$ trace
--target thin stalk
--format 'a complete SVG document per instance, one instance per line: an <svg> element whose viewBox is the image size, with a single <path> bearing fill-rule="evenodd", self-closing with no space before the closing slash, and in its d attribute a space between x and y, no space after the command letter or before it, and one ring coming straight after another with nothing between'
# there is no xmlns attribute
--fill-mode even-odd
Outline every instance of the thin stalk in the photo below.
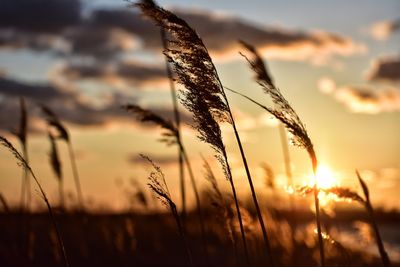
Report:
<svg viewBox="0 0 400 267"><path fill-rule="evenodd" d="M237 196L236 189L233 182L233 178L227 156L226 152L224 149L223 154L224 158L226 162L229 179L230 184L234 199L236 211L237 213L239 223L241 235L242 240L245 254L246 264L248 266L250 266L250 261L248 247L244 228L241 214L239 202Z"/></svg>
<svg viewBox="0 0 400 267"><path fill-rule="evenodd" d="M178 107L178 103L176 93L175 83L174 83L172 71L168 61L165 56L165 62L168 80L169 80L169 84L173 106L175 124L177 131L177 135L178 143L182 144L181 138L180 123L180 117ZM184 225L186 214L186 196L185 189L184 168L183 157L182 152L180 148L178 148L179 158L179 171L180 185L181 195L182 209L181 213L183 222ZM161 27L161 36L163 48L165 51L168 47L166 39L166 34L164 28Z"/></svg>
<svg viewBox="0 0 400 267"><path fill-rule="evenodd" d="M78 173L78 171L76 163L76 159L74 151L72 147L72 144L69 140L67 143L72 169L75 183L77 194L80 210L82 212L84 211L83 198L80 181Z"/></svg>
<svg viewBox="0 0 400 267"><path fill-rule="evenodd" d="M284 127L280 122L279 125L279 131L282 148L284 161L285 166L285 170L287 178L287 181L289 185L293 186L292 172L291 168L289 148L288 145L286 132Z"/></svg>
<svg viewBox="0 0 400 267"><path fill-rule="evenodd" d="M64 193L64 186L63 179L59 179L59 202L60 208L63 212L65 208Z"/></svg>
<svg viewBox="0 0 400 267"><path fill-rule="evenodd" d="M50 204L48 199L41 185L35 175L31 169L29 169L29 170L41 193L46 205L51 219L54 227L56 231L57 237L63 257L64 261L66 267L70 266L67 256L63 240L57 223Z"/></svg>
<svg viewBox="0 0 400 267"><path fill-rule="evenodd" d="M385 250L381 236L377 225L375 217L374 212L370 199L368 187L361 177L358 171L356 171L357 176L360 183L362 187L365 198L364 205L370 217L371 224L375 234L375 237L378 248L381 258L384 267L390 267L391 263L387 253Z"/></svg>
<svg viewBox="0 0 400 267"><path fill-rule="evenodd" d="M285 167L285 171L287 178L287 184L291 187L293 188L293 181L291 165L290 155L286 132L285 128L282 123L279 123L279 132L282 148L283 156ZM296 243L295 236L297 226L296 217L296 208L294 198L294 194L289 194L290 206L291 213L293 217L293 219L291 225L291 234L292 244L294 248ZM291 260L292 266L294 266L296 261L296 254L294 254Z"/></svg>
<svg viewBox="0 0 400 267"><path fill-rule="evenodd" d="M186 151L181 143L179 143L180 150L181 154L183 157L186 164L193 189L195 196L196 201L197 211L200 221L201 235L203 246L204 253L206 258L206 262L208 263L208 258L207 245L205 229L205 222L201 206L200 196L197 187L192 168L187 154Z"/></svg>
<svg viewBox="0 0 400 267"><path fill-rule="evenodd" d="M389 267L392 266L387 253L385 250L381 236L377 225L374 213L374 211L370 202L368 198L365 204L365 205L369 215L373 230L375 235L376 241L381 258L384 267Z"/></svg>
<svg viewBox="0 0 400 267"><path fill-rule="evenodd" d="M25 212L26 206L25 208L26 202L25 203L26 192L26 188L27 172L24 170L23 170L21 182L21 187L20 202L20 206L21 212Z"/></svg>
<svg viewBox="0 0 400 267"><path fill-rule="evenodd" d="M320 254L321 266L325 267L325 257L323 239L322 235L321 220L319 202L319 197L318 195L319 193L317 181L317 175L316 177L318 163L317 160L314 150L310 150L309 153L311 158L314 177L314 198L316 214L317 231L318 237L318 241Z"/></svg>
<svg viewBox="0 0 400 267"><path fill-rule="evenodd" d="M0 136L0 140L1 144L5 147L13 154L16 159L18 164L22 166L24 168L28 170L38 187L40 192L47 207L48 211L49 214L54 227L56 230L57 236L61 251L61 253L63 256L64 262L66 267L70 266L68 261L67 256L62 238L56 221L50 204L46 194L43 189L39 181L36 177L33 171L29 165L23 157L6 138Z"/></svg>
<svg viewBox="0 0 400 267"><path fill-rule="evenodd" d="M262 232L263 237L265 246L269 261L270 266L274 267L274 262L272 256L272 252L268 235L265 226L260 207L258 202L257 197L249 169L247 161L241 141L239 134L237 130L236 126L227 97L224 90L222 90L224 98L228 107L230 117L232 125L240 152L250 187L253 201L256 208L257 215ZM222 85L221 83L221 88L225 88Z"/></svg>
<svg viewBox="0 0 400 267"><path fill-rule="evenodd" d="M0 203L2 204L4 212L9 213L10 213L10 209L8 204L4 196L2 196L4 195L0 193Z"/></svg>
<svg viewBox="0 0 400 267"><path fill-rule="evenodd" d="M321 267L325 267L325 258L323 241L322 234L321 226L320 211L319 205L318 190L316 173L317 169L318 163L313 147L311 147L307 149L308 153L312 163L312 167L314 175L315 180L314 187L314 198L316 213L317 232L318 232L319 247L321 263ZM226 87L223 87L226 89L245 98L262 108L268 112L270 112L270 109L269 109L263 105L249 97L234 90Z"/></svg>
<svg viewBox="0 0 400 267"><path fill-rule="evenodd" d="M25 191L26 189L26 208L28 212L30 211L31 203L31 184L28 172L25 172L26 186ZM24 143L23 148L23 156L27 163L29 164L29 159L26 145Z"/></svg>
<svg viewBox="0 0 400 267"><path fill-rule="evenodd" d="M186 255L187 259L187 265L191 267L194 267L191 251L190 251L188 242L186 238L184 229L181 221L179 218L178 212L175 205L171 205L172 203L170 205L172 213L175 219L179 233L181 237L183 244L183 245L185 248Z"/></svg>

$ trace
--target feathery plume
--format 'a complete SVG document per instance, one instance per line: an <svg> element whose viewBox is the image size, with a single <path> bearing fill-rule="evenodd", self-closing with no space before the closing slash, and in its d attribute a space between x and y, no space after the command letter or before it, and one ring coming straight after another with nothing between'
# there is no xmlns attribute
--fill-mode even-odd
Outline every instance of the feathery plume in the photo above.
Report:
<svg viewBox="0 0 400 267"><path fill-rule="evenodd" d="M20 97L20 113L19 128L15 131L11 131L11 133L17 137L22 145L22 146L26 146L27 128L27 114L26 105L23 97Z"/></svg>
<svg viewBox="0 0 400 267"><path fill-rule="evenodd" d="M42 104L41 103L40 107L42 111L46 118L48 125L53 127L57 130L58 134L58 138L60 138L66 141L67 142L71 141L70 140L69 134L66 128L61 122L54 112L49 108L46 106Z"/></svg>
<svg viewBox="0 0 400 267"><path fill-rule="evenodd" d="M59 179L57 180L62 180L62 173L61 162L59 158L57 144L56 146L56 141L54 136L49 131L48 135L51 146L49 155L50 163L52 169L56 175L56 177Z"/></svg>
<svg viewBox="0 0 400 267"><path fill-rule="evenodd" d="M164 50L164 53L173 66L175 72L177 76L178 82L184 85L187 90L183 92L184 98L189 94L196 94L201 95L209 108L212 115L217 121L225 121L230 122L229 112L229 108L225 100L223 88L212 60L203 42L196 32L182 19L171 12L160 7L152 1L141 1L136 4L141 10L144 15L152 20L170 34L171 39L166 40L169 48Z"/></svg>
<svg viewBox="0 0 400 267"><path fill-rule="evenodd" d="M314 176L316 177L316 173L318 164L317 158L315 153L313 145L304 125L294 110L289 103L284 97L278 88L274 84L272 79L268 72L266 67L262 59L254 47L247 43L241 41L242 45L249 51L252 57L251 59L245 56L244 56L249 63L251 68L256 73L256 80L266 94L270 96L275 105L275 108L269 108L242 94L238 93L239 94L256 104L270 113L283 124L291 135L291 140L292 144L301 148L305 149L308 153L311 160ZM325 260L319 207L318 190L317 179L315 178L314 188L314 198L316 214L316 220L318 233L319 245L321 263L322 267L325 267ZM236 91L230 90L236 93Z"/></svg>
<svg viewBox="0 0 400 267"><path fill-rule="evenodd" d="M162 139L159 141L166 143L168 146L171 145L177 144L178 134L178 129L174 126L172 122L156 114L150 110L141 107L137 105L132 104L122 105L122 108L129 112L133 113L136 117L136 119L144 123L152 123L160 127L164 130Z"/></svg>
<svg viewBox="0 0 400 267"><path fill-rule="evenodd" d="M59 138L63 140L67 143L68 147L68 151L70 159L74 180L78 199L79 207L80 211L84 211L84 202L80 179L78 172L78 167L77 167L75 154L70 137L67 129L62 123L53 111L45 105L41 104L40 107L42 111L46 118L47 123L50 127L54 127L58 134L57 138Z"/></svg>

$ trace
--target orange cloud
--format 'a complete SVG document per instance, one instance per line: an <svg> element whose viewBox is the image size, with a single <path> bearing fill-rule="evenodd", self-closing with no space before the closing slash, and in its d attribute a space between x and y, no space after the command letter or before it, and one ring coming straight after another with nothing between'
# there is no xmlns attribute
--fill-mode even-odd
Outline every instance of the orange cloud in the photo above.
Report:
<svg viewBox="0 0 400 267"><path fill-rule="evenodd" d="M339 102L346 106L350 111L358 113L376 114L384 112L396 112L400 111L400 90L391 87L387 87L380 89L376 89L366 86L361 87L349 86L337 87L334 81L329 78L325 77L318 80L318 89L323 93L332 96Z"/></svg>

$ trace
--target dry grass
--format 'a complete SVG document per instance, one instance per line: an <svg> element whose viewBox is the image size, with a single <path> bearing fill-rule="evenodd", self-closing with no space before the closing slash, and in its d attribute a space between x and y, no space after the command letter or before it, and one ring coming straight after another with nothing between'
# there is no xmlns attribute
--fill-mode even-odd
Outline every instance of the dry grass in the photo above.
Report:
<svg viewBox="0 0 400 267"><path fill-rule="evenodd" d="M42 111L45 116L48 126L55 129L57 133L56 137L62 139L67 143L70 160L76 189L78 200L80 211L82 212L85 210L84 205L84 200L82 191L81 187L81 183L78 171L75 154L70 137L69 133L67 129L52 110L48 107L42 104L40 107Z"/></svg>

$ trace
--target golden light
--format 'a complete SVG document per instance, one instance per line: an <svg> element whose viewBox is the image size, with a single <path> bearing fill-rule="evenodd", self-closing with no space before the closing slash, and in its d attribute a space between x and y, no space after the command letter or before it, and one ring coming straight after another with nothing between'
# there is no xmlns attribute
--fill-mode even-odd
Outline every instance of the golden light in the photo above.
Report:
<svg viewBox="0 0 400 267"><path fill-rule="evenodd" d="M338 183L332 170L328 167L324 165L319 165L317 171L316 176L317 180L317 184L319 188L323 188L325 189L330 188L334 186L338 186Z"/></svg>

